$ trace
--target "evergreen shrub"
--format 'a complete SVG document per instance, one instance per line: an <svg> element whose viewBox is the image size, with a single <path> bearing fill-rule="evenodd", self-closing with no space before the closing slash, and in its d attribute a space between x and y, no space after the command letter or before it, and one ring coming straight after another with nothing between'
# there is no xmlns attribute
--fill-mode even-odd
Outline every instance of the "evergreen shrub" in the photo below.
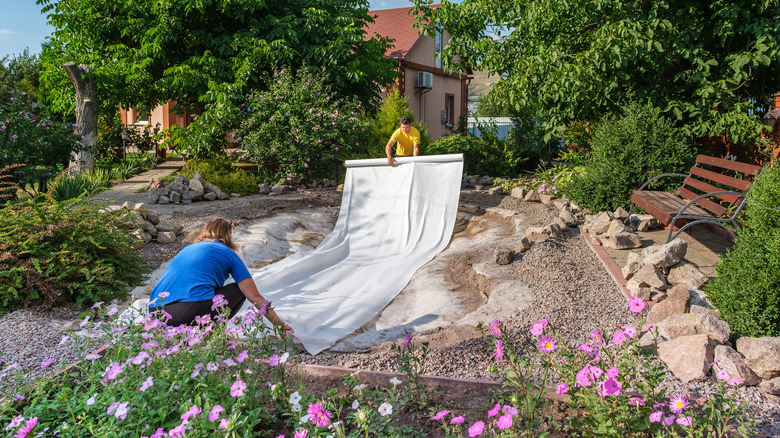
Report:
<svg viewBox="0 0 780 438"><path fill-rule="evenodd" d="M727 252L716 266L717 276L704 287L707 295L720 311L723 319L731 325L734 339L743 336L780 336L780 169L776 161L773 165L768 165L754 183L748 193L744 213L744 225L733 247Z"/></svg>
<svg viewBox="0 0 780 438"><path fill-rule="evenodd" d="M695 160L696 154L691 141L669 120L661 116L658 108L633 102L627 105L619 118L605 120L594 130L590 153L582 173L576 174L567 194L572 201L593 211L613 211L618 207L629 208L631 192L637 189L650 178L665 173L687 173ZM658 184L648 188L654 190L673 190L683 181L679 178L670 177L659 179Z"/></svg>
<svg viewBox="0 0 780 438"><path fill-rule="evenodd" d="M387 143L392 135L400 126L400 119L404 116L408 116L412 121L412 126L416 128L420 133L420 153L424 155L434 154L428 149L431 143L426 126L418 122L414 122L414 113L408 109L408 101L406 97L402 97L397 89L393 89L388 92L386 97L379 108L376 117L370 121L367 131L368 134L366 144L366 158L380 158L386 156L385 149Z"/></svg>
<svg viewBox="0 0 780 438"><path fill-rule="evenodd" d="M107 211L105 207L80 200L61 203L49 197L42 202L31 201L7 206L0 211L0 309L8 310L36 303L46 305L71 302L79 306L126 297L129 288L141 284L147 268L140 256L133 248L137 240L131 235L127 224L133 221L125 211Z"/></svg>

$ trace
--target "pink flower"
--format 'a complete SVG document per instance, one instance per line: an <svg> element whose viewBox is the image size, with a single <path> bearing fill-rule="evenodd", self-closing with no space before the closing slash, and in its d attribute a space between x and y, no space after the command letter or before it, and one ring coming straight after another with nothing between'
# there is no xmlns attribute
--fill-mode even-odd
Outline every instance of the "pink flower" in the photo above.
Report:
<svg viewBox="0 0 780 438"><path fill-rule="evenodd" d="M126 417L129 411L129 402L123 402L118 405L114 414L115 417L123 420L127 418Z"/></svg>
<svg viewBox="0 0 780 438"><path fill-rule="evenodd" d="M569 388L567 383L566 382L562 382L557 385L556 394L561 395L567 393Z"/></svg>
<svg viewBox="0 0 780 438"><path fill-rule="evenodd" d="M663 425L664 425L668 426L673 424L675 419L675 416L673 415L666 417L663 420Z"/></svg>
<svg viewBox="0 0 780 438"><path fill-rule="evenodd" d="M617 367L612 367L606 373L608 377L613 378L617 377L619 375L619 371Z"/></svg>
<svg viewBox="0 0 780 438"><path fill-rule="evenodd" d="M140 388L139 388L141 392L145 392L149 387L153 386L153 377L151 376L149 376L146 380L141 386Z"/></svg>
<svg viewBox="0 0 780 438"><path fill-rule="evenodd" d="M220 414L225 411L224 410L220 405L215 405L211 410L208 415L208 419L213 422L220 418Z"/></svg>
<svg viewBox="0 0 780 438"><path fill-rule="evenodd" d="M481 435L484 430L484 423L481 421L479 421L475 423L468 429L469 437L476 437L480 435Z"/></svg>
<svg viewBox="0 0 780 438"><path fill-rule="evenodd" d="M184 421L188 421L193 417L202 412L202 411L197 405L193 405L193 406L189 408L187 412L185 412L180 418Z"/></svg>
<svg viewBox="0 0 780 438"><path fill-rule="evenodd" d="M184 436L186 432L186 427L188 423L187 419L182 422L179 426L177 426L169 431L168 434L171 437L184 437Z"/></svg>
<svg viewBox="0 0 780 438"><path fill-rule="evenodd" d="M654 412L650 414L649 419L651 423L661 422L663 415L662 411L654 411Z"/></svg>
<svg viewBox="0 0 780 438"><path fill-rule="evenodd" d="M636 336L637 332L636 328L633 326L629 325L624 329L624 333L627 337L632 338L634 338Z"/></svg>
<svg viewBox="0 0 780 438"><path fill-rule="evenodd" d="M319 427L327 427L331 422L331 413L323 408L321 402L318 402L314 404L310 404L307 413L312 423Z"/></svg>
<svg viewBox="0 0 780 438"><path fill-rule="evenodd" d="M602 369L599 367L594 366L590 366L589 369L591 374L597 379L601 378L601 377L604 373Z"/></svg>
<svg viewBox="0 0 780 438"><path fill-rule="evenodd" d="M678 417L676 420L677 424L681 425L682 426L691 426L692 424L692 418L689 416L686 416L682 417Z"/></svg>
<svg viewBox="0 0 780 438"><path fill-rule="evenodd" d="M688 403L685 394L678 394L671 398L669 405L670 411L677 414L683 411L688 405Z"/></svg>
<svg viewBox="0 0 780 438"><path fill-rule="evenodd" d="M306 438L308 434L308 431L305 429L300 429L295 432L293 438Z"/></svg>
<svg viewBox="0 0 780 438"><path fill-rule="evenodd" d="M550 353L554 351L557 347L554 339L548 336L542 336L537 343L537 347L540 352L546 353Z"/></svg>
<svg viewBox="0 0 780 438"><path fill-rule="evenodd" d="M508 414L505 414L499 418L496 424L499 428L503 430L512 427L513 423L512 415Z"/></svg>
<svg viewBox="0 0 780 438"><path fill-rule="evenodd" d="M488 414L488 418L489 418L498 414L500 410L501 406L501 405L497 403L494 407L494 408L489 411Z"/></svg>
<svg viewBox="0 0 780 438"><path fill-rule="evenodd" d="M269 364L274 367L279 365L280 360L280 356L277 354L273 354L273 355L269 357Z"/></svg>
<svg viewBox="0 0 780 438"><path fill-rule="evenodd" d="M243 396L246 385L243 381L239 380L238 380L231 386L230 391L230 395L233 397L238 397Z"/></svg>
<svg viewBox="0 0 780 438"><path fill-rule="evenodd" d="M23 438L27 437L30 432L37 426L38 420L36 416L31 418L27 419L24 426L18 430L14 437L15 438Z"/></svg>
<svg viewBox="0 0 780 438"><path fill-rule="evenodd" d="M591 331L591 335L594 340L595 345L596 344L601 344L603 341L603 337L599 330L595 329Z"/></svg>
<svg viewBox="0 0 780 438"><path fill-rule="evenodd" d="M451 424L460 424L464 422L465 420L463 416L453 417L450 423Z"/></svg>
<svg viewBox="0 0 780 438"><path fill-rule="evenodd" d="M590 379L590 371L587 365L577 373L576 378L576 382L583 386L588 386L592 385L592 381Z"/></svg>
<svg viewBox="0 0 780 438"><path fill-rule="evenodd" d="M545 327L538 322L533 324L532 324L530 328L530 331L533 336L540 336L543 332L544 328Z"/></svg>
<svg viewBox="0 0 780 438"><path fill-rule="evenodd" d="M412 334L411 333L407 333L404 337L402 343L403 348L409 348L410 343L412 338Z"/></svg>
<svg viewBox="0 0 780 438"><path fill-rule="evenodd" d="M495 360L499 362L503 361L504 357L504 348L502 342L498 339L495 343L495 347L494 356Z"/></svg>
<svg viewBox="0 0 780 438"><path fill-rule="evenodd" d="M228 418L224 418L220 421L219 428L220 429L227 429L229 424L229 422Z"/></svg>
<svg viewBox="0 0 780 438"><path fill-rule="evenodd" d="M628 309L632 312L635 313L639 313L643 311L645 307L645 303L642 299L635 295L629 301Z"/></svg>
<svg viewBox="0 0 780 438"><path fill-rule="evenodd" d="M236 358L237 363L241 363L248 358L248 352L247 350L243 350Z"/></svg>
<svg viewBox="0 0 780 438"><path fill-rule="evenodd" d="M719 369L717 373L717 378L720 380L729 380L731 377L730 373L727 370L723 369Z"/></svg>
<svg viewBox="0 0 780 438"><path fill-rule="evenodd" d="M222 294L216 294L213 299L213 303L211 309L212 310L216 310L228 304L228 302Z"/></svg>
<svg viewBox="0 0 780 438"><path fill-rule="evenodd" d="M54 360L52 359L48 359L41 364L41 368L43 369L47 368L53 364L54 362Z"/></svg>
<svg viewBox="0 0 780 438"><path fill-rule="evenodd" d="M495 320L490 323L490 325L489 329L492 335L497 338L502 336L502 326L500 322L501 321Z"/></svg>
<svg viewBox="0 0 780 438"><path fill-rule="evenodd" d="M440 420L445 417L448 413L448 412L446 409L435 414L432 418L434 420Z"/></svg>
<svg viewBox="0 0 780 438"><path fill-rule="evenodd" d="M644 400L642 398L636 397L630 397L628 402L638 407L639 406L644 406L645 404Z"/></svg>
<svg viewBox="0 0 780 438"><path fill-rule="evenodd" d="M602 393L599 395L606 396L615 396L619 395L622 388L622 386L618 381L613 378L609 378L601 384L600 387L602 389Z"/></svg>
<svg viewBox="0 0 780 438"><path fill-rule="evenodd" d="M625 341L625 335L623 331L620 331L615 333L611 341L615 344L620 344Z"/></svg>

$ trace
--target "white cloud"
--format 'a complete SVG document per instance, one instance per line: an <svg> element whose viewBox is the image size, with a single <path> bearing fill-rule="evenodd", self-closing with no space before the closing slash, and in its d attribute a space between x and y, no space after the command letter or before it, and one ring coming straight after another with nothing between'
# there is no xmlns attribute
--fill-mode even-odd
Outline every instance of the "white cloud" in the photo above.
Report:
<svg viewBox="0 0 780 438"><path fill-rule="evenodd" d="M0 39L11 39L13 34L15 34L15 32L5 29L0 29Z"/></svg>

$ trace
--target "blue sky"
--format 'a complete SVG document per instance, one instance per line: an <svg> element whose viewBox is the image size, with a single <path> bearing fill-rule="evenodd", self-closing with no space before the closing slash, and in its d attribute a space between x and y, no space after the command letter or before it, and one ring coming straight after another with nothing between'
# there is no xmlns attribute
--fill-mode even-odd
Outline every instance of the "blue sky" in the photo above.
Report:
<svg viewBox="0 0 780 438"><path fill-rule="evenodd" d="M46 17L40 12L40 8L34 0L0 0L0 39L0 58L8 55L19 54L27 47L32 54L40 53L42 41L54 30L46 24ZM409 0L370 0L370 9L387 9L413 6Z"/></svg>

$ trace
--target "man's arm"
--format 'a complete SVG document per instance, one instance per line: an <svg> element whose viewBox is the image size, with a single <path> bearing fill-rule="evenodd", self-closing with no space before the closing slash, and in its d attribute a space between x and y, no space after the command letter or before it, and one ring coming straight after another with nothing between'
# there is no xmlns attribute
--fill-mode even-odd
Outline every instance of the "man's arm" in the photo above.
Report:
<svg viewBox="0 0 780 438"><path fill-rule="evenodd" d="M240 290L248 300L254 304L259 309L266 300L259 292L255 283L252 277L249 277L237 283ZM294 333L293 329L280 318L273 309L269 309L266 315L267 319L275 325L283 324L284 328L284 331ZM283 333L285 337L287 336Z"/></svg>
<svg viewBox="0 0 780 438"><path fill-rule="evenodd" d="M414 146L413 156L419 156L420 151L420 147L419 143L415 143Z"/></svg>
<svg viewBox="0 0 780 438"><path fill-rule="evenodd" d="M395 141L391 139L387 144L386 147L386 154L388 161L388 165L393 166L396 162L392 157L392 148L395 142Z"/></svg>

